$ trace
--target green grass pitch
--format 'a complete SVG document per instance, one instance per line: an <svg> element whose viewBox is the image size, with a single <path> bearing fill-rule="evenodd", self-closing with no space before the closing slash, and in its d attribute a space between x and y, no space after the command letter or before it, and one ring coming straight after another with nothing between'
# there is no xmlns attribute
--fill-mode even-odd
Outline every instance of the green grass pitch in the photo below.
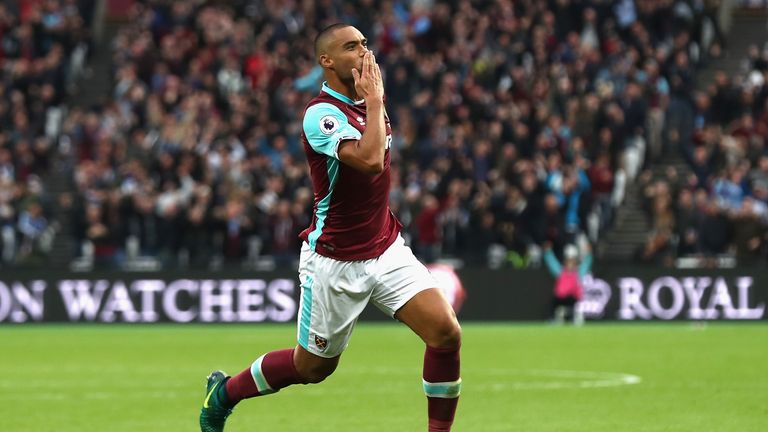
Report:
<svg viewBox="0 0 768 432"><path fill-rule="evenodd" d="M768 325L758 324L589 324L583 328L555 327L543 324L465 324L462 364L463 390L454 430L467 432L514 431L536 432L613 431L768 431ZM71 431L142 432L196 431L206 374L217 367L236 374L265 351L290 346L296 337L293 325L110 325L0 326L0 429L4 432L67 432ZM291 387L271 396L244 401L230 418L227 431L426 431L426 404L421 388L422 344L405 327L394 324L360 324L336 373L320 385Z"/></svg>

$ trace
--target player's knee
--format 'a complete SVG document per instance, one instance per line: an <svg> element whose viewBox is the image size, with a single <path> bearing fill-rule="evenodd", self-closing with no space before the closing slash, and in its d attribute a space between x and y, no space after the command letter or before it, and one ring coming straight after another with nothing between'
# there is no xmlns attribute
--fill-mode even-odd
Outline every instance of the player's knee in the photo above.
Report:
<svg viewBox="0 0 768 432"><path fill-rule="evenodd" d="M338 364L329 362L327 363L321 363L305 366L298 371L306 384L312 384L319 383L323 381L334 372Z"/></svg>
<svg viewBox="0 0 768 432"><path fill-rule="evenodd" d="M329 376L334 372L332 371L319 370L315 371L308 372L304 377L305 383L310 384L316 384L321 382L325 380Z"/></svg>
<svg viewBox="0 0 768 432"><path fill-rule="evenodd" d="M459 347L461 344L461 327L455 318L449 320L445 320L436 326L433 338L427 343L431 346L437 348L448 348Z"/></svg>

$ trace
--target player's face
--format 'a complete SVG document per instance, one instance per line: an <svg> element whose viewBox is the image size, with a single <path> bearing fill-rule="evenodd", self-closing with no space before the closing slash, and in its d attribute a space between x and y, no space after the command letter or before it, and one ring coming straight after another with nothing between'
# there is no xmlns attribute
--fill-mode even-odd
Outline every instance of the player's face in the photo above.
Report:
<svg viewBox="0 0 768 432"><path fill-rule="evenodd" d="M353 27L345 27L337 30L334 34L334 41L329 50L331 59L333 60L333 69L342 81L352 82L353 79L351 70L354 68L360 71L362 70L363 56L368 50L367 45L367 40L360 31Z"/></svg>

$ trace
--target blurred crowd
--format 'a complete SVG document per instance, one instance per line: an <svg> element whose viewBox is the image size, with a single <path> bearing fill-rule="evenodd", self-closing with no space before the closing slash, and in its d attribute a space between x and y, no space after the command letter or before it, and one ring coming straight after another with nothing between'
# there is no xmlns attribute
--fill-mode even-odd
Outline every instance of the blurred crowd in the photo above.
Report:
<svg viewBox="0 0 768 432"><path fill-rule="evenodd" d="M62 201L69 212L76 253L104 266L121 265L141 257L151 257L166 266L206 266L224 263L251 263L266 258L280 266L292 263L299 253L298 232L310 224L312 193L300 140L303 106L318 90L323 75L313 56L313 39L319 28L341 21L356 25L367 37L383 68L389 112L394 128L391 207L405 225L404 234L422 259L455 258L466 262L523 267L538 263L542 245L596 242L611 225L628 183L644 179L642 168L710 129L689 127L677 113L682 106L694 112L700 100L694 97L696 69L722 50L722 38L715 17L719 2L699 0L556 0L434 1L430 0L290 1L195 1L137 0L126 24L113 41L114 85L109 101L95 108L70 108L61 122L61 138L71 150L72 195ZM74 4L48 1L63 8Z"/></svg>
<svg viewBox="0 0 768 432"><path fill-rule="evenodd" d="M57 226L53 216L55 207L45 190L43 175L48 172L52 153L58 142L62 118L66 112L64 103L74 81L82 74L89 46L89 32L94 2L86 0L49 0L41 1L21 0L16 2L5 1L0 3L0 132L0 265L18 263L42 263L50 251Z"/></svg>
<svg viewBox="0 0 768 432"><path fill-rule="evenodd" d="M768 256L768 150L765 145L768 137L768 43L764 46L751 46L740 73L733 79L722 72L717 73L711 86L693 94L692 110L680 112L692 123L692 135L681 143L689 168L682 173L672 167L663 179L653 179L650 173L644 173L641 180L646 212L653 229L646 244L639 253L639 259L671 266L678 257L700 258L707 265L717 265L717 258L734 257L739 264L751 264L765 261Z"/></svg>
<svg viewBox="0 0 768 432"><path fill-rule="evenodd" d="M768 8L768 0L740 0L740 2L739 2L742 7L759 9L760 8Z"/></svg>

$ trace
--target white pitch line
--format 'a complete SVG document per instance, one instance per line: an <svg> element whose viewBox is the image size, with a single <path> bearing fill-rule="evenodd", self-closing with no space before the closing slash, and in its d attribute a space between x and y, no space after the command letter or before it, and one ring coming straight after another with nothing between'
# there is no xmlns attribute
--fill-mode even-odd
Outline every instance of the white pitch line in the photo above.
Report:
<svg viewBox="0 0 768 432"><path fill-rule="evenodd" d="M641 377L635 375L618 372L590 371L585 371L558 369L523 369L501 368L462 368L462 374L470 375L507 377L514 376L533 376L580 379L590 381L621 380L623 385L627 385L636 384L642 381ZM389 375L407 376L421 373L420 368L403 368L380 366L367 368L355 367L347 369L342 367L339 373L344 374L377 375Z"/></svg>
<svg viewBox="0 0 768 432"><path fill-rule="evenodd" d="M491 384L473 384L471 380L465 382L465 392L502 392L512 390L548 390L604 388L638 384L642 382L642 378L636 375L617 372L585 371L554 369L508 369L500 368L478 369L464 369L465 374L473 376L495 377L498 381ZM124 392L87 392L83 397L93 400L147 398L169 398L182 397L186 392L176 390L185 386L177 384L159 385L155 388L135 391L129 384ZM409 368L374 367L372 368L351 368L338 374L351 374L399 376L410 375L419 376L420 370ZM374 394L390 394L395 388L414 387L410 381L402 380L389 380L387 386L366 386L357 388L355 393ZM307 394L315 396L336 395L349 395L350 390L338 386L328 387L321 385L311 387ZM65 396L58 394L44 393L26 394L25 399L46 400L64 400ZM54 388L62 386L54 382L30 383L35 388ZM542 378L537 381L520 381L513 378L526 376ZM9 394L0 394L0 400L12 399L18 396ZM0 388L8 387L7 383L0 383Z"/></svg>
<svg viewBox="0 0 768 432"><path fill-rule="evenodd" d="M604 372L598 372L582 373L578 371L553 370L554 374L550 375L560 378L569 376L583 379L571 381L545 381L496 383L487 385L479 385L473 388L477 390L486 391L529 390L572 389L604 388L638 384L642 381L641 377L634 375L622 373ZM546 371L539 371L543 373L531 374L537 376L547 376ZM585 380L587 374L590 378Z"/></svg>
<svg viewBox="0 0 768 432"><path fill-rule="evenodd" d="M638 384L642 382L641 376L618 372L585 371L554 369L515 369L492 368L488 369L464 369L462 373L465 377L474 376L492 376L501 381L491 384L472 384L471 379L465 379L464 392L477 392L488 391L499 392L511 390L550 390L604 388ZM347 372L355 374L376 375L414 375L420 372L414 369L406 368L376 367L371 369L361 368L356 368ZM387 388L366 388L364 393L390 393L395 386L410 386L405 382L389 381ZM312 393L317 395L348 394L348 391L334 388L330 389L320 387L313 389ZM515 380L515 377L527 377L541 377L538 381L525 381ZM545 378L556 378L551 381Z"/></svg>

